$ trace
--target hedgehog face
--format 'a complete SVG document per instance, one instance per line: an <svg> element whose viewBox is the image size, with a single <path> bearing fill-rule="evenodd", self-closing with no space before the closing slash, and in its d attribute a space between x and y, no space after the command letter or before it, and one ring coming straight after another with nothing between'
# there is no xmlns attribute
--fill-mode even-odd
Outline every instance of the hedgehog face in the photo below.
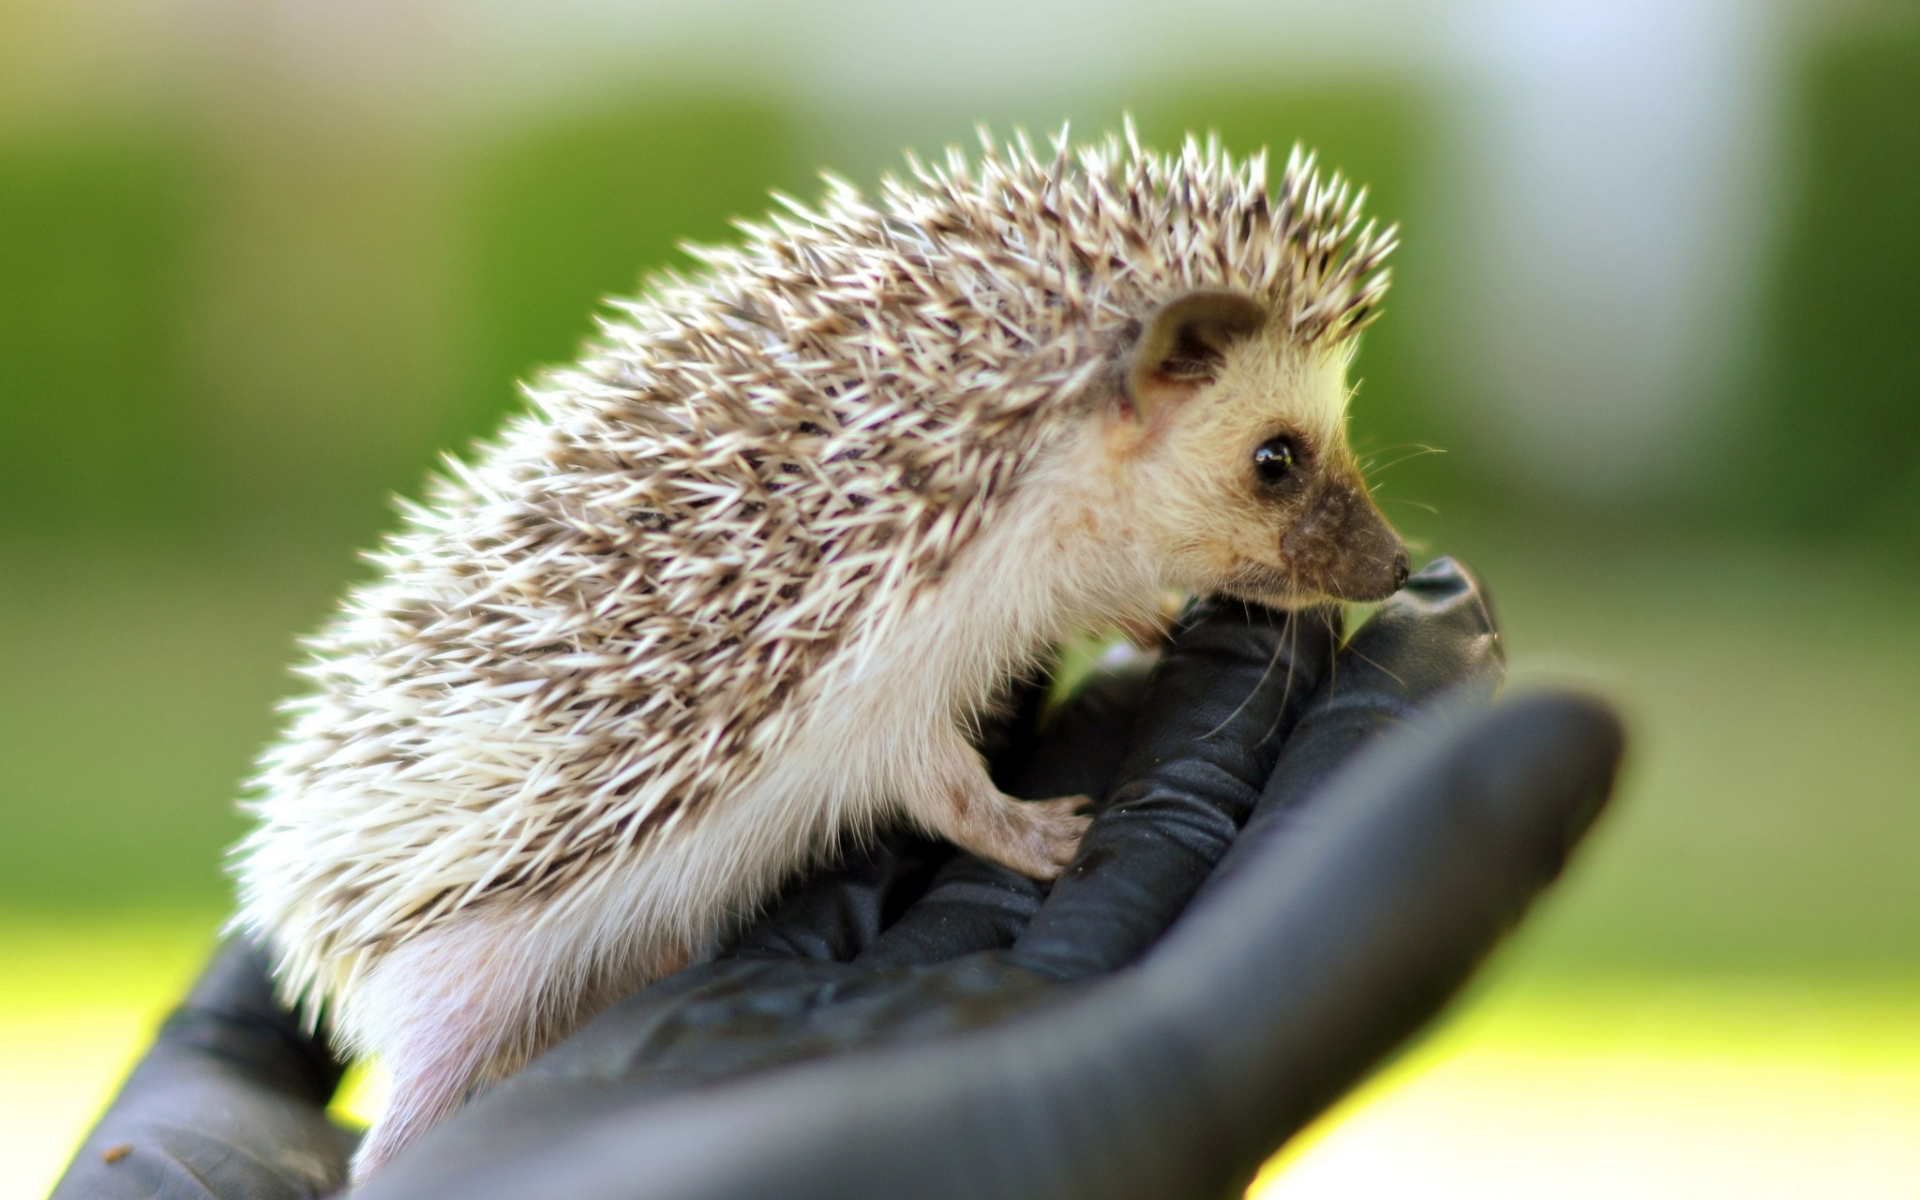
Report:
<svg viewBox="0 0 1920 1200"><path fill-rule="evenodd" d="M1139 335L1127 367L1119 437L1125 442L1138 529L1179 585L1199 592L1218 591L1279 607L1294 607L1326 599L1375 600L1394 592L1406 579L1407 557L1399 538L1375 506L1348 446L1345 431L1347 347L1303 347L1290 340L1255 300L1228 291L1194 292L1162 308Z"/></svg>

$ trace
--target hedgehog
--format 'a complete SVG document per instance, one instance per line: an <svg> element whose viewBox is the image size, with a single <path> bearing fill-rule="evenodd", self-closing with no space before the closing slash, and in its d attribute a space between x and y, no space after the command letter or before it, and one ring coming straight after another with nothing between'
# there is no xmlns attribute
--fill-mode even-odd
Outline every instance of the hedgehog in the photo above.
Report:
<svg viewBox="0 0 1920 1200"><path fill-rule="evenodd" d="M698 266L654 278L636 299L611 302L579 360L527 387L528 405L466 459L450 458L370 560L377 569L310 645L306 683L252 785L253 831L234 849L239 929L269 947L282 996L351 1057L378 1056L391 1093L353 1163L362 1180L480 1087L509 1073L620 996L713 952L784 880L898 821L1042 881L1058 876L1089 821L1083 796L1023 803L997 790L971 738L995 697L1076 631L1153 621L1169 588L1288 608L1389 595L1407 578L1407 552L1373 501L1344 432L1355 336L1377 313L1397 232L1361 220L1364 195L1296 147L1271 191L1265 153L1235 162L1213 136L1166 155L1142 148L1130 122L1119 136L1038 150L1025 135L907 164L871 198L833 175L814 206L787 197L728 248L688 248Z"/></svg>

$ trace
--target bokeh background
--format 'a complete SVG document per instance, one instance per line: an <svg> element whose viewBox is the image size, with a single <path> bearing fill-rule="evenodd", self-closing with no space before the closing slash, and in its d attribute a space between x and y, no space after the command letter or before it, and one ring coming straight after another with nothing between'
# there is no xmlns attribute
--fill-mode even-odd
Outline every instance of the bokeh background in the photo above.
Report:
<svg viewBox="0 0 1920 1200"><path fill-rule="evenodd" d="M770 187L811 195L821 165L869 185L902 149L971 139L975 121L1098 134L1132 111L1149 141L1214 129L1238 152L1302 139L1363 183L1405 236L1386 316L1365 338L1354 422L1391 516L1427 551L1459 553L1491 580L1507 630L1516 681L1577 680L1620 700L1639 735L1619 806L1564 884L1445 1025L1283 1157L1261 1186L1269 1196L1920 1196L1920 466L1920 21L1909 4L1719 0L1190 0L1183 7L1085 0L704 0L0 0L0 1194L40 1194L208 944L226 902L220 852L242 828L230 804L273 720L295 634L313 628L435 454L488 430L515 402L515 379L573 352L599 299L765 208Z"/></svg>

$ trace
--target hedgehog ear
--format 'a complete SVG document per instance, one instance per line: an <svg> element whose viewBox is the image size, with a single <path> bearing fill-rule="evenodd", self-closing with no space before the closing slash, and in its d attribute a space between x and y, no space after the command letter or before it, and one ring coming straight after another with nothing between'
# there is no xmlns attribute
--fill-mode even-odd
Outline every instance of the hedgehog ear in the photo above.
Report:
<svg viewBox="0 0 1920 1200"><path fill-rule="evenodd" d="M1268 321L1268 310L1250 295L1225 289L1203 289L1186 293L1163 305L1147 321L1128 358L1125 379L1126 399L1143 414L1170 388L1186 392L1213 378L1222 362L1227 346L1260 330Z"/></svg>

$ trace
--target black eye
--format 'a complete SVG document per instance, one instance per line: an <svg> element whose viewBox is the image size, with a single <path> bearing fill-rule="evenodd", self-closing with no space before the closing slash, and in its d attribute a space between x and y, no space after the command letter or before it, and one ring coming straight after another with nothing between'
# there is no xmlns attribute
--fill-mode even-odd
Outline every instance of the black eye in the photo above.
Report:
<svg viewBox="0 0 1920 1200"><path fill-rule="evenodd" d="M1256 475L1262 483L1270 487L1278 485L1286 481L1298 463L1298 451L1293 438L1283 436L1271 439L1261 444L1253 453L1253 463Z"/></svg>

